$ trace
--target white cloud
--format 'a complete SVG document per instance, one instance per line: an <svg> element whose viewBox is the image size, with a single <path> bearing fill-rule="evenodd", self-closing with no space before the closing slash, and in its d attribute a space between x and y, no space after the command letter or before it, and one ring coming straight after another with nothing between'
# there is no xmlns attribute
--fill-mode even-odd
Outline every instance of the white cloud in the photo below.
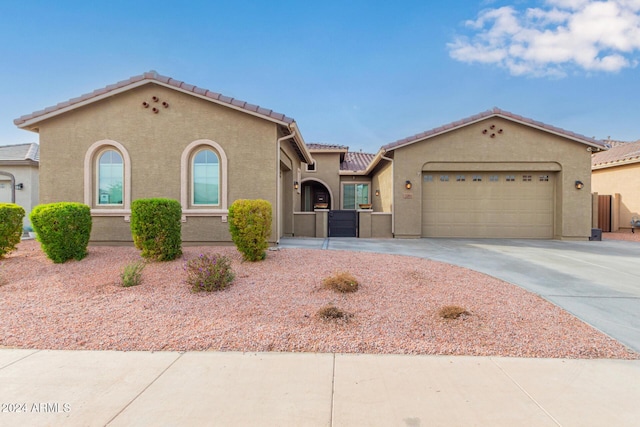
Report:
<svg viewBox="0 0 640 427"><path fill-rule="evenodd" d="M513 6L484 9L475 19L464 22L471 34L457 36L448 46L451 57L459 61L473 63L496 64L507 69L514 75L550 76L561 77L571 70L580 69L586 71L617 72L624 68L637 66L640 49L640 0L546 0L538 7L520 10Z"/></svg>

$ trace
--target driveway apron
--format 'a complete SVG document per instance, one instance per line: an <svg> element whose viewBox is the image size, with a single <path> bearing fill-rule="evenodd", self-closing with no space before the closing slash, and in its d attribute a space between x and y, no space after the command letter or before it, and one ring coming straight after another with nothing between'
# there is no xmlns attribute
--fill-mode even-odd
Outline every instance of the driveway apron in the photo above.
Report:
<svg viewBox="0 0 640 427"><path fill-rule="evenodd" d="M524 288L559 306L635 351L640 352L640 243L624 241L569 241L547 240L487 239L357 239L341 238L319 239L286 238L281 240L280 247L287 248L293 247L372 252L420 257L457 265L487 274Z"/></svg>

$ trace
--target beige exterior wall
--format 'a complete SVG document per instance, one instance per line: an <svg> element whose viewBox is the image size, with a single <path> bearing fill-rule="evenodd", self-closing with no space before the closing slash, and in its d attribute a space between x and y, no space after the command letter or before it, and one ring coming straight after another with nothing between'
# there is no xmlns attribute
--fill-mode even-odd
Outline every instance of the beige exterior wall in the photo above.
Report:
<svg viewBox="0 0 640 427"><path fill-rule="evenodd" d="M385 160L381 160L380 164L376 168L371 175L372 195L372 208L374 212L392 213L393 198L393 166L392 162ZM380 193L376 197L376 189Z"/></svg>
<svg viewBox="0 0 640 427"><path fill-rule="evenodd" d="M308 181L316 181L323 184L330 191L331 197L331 202L330 209L340 209L340 178L339 174L340 168L340 153L336 152L325 153L321 152L313 151L312 155L315 162L315 171L306 171L303 164L301 175L303 182Z"/></svg>
<svg viewBox="0 0 640 427"><path fill-rule="evenodd" d="M155 84L147 84L44 121L40 123L41 171L40 185L41 202L73 201L84 202L84 157L91 145L105 139L116 141L126 148L131 160L131 200L153 197L166 197L181 201L181 154L190 143L203 139L214 141L222 148L228 160L227 171L228 205L238 198L261 198L271 202L276 219L278 175L277 158L280 152L291 158L291 168L296 171L300 164L287 143L281 150L276 147L278 134L276 124L260 118ZM183 227L183 235L186 241L229 241L225 213L200 217L187 215ZM131 240L127 222L123 216L95 217L92 241ZM141 105L145 101L160 108L157 114ZM291 214L282 226L292 228L293 219ZM281 188L293 189L292 176ZM270 241L276 241L276 220ZM154 95L160 99L158 105L152 102ZM161 108L162 101L169 103L169 108ZM283 200L293 198L287 194L283 194Z"/></svg>
<svg viewBox="0 0 640 427"><path fill-rule="evenodd" d="M565 138L508 120L494 117L394 150L394 231L396 237L416 238L421 236L422 184L422 171L444 168L452 170L505 171L556 171L554 238L571 239L587 239L590 235L591 224L590 167L590 153L585 145ZM577 179L586 184L582 190L576 190L574 184ZM413 185L410 191L403 187L408 179ZM496 133L495 137L490 137L490 133ZM495 131L489 131L493 124Z"/></svg>
<svg viewBox="0 0 640 427"><path fill-rule="evenodd" d="M633 216L640 216L640 163L634 163L614 167L592 170L592 191L596 192L600 195L609 195L614 196L619 193L618 208L618 213L617 218L613 218L614 213L612 211L612 226L618 225L621 228L630 228L630 221Z"/></svg>
<svg viewBox="0 0 640 427"><path fill-rule="evenodd" d="M0 163L0 171L12 174L15 179L15 185L23 183L23 190L15 189L15 203L21 206L25 209L25 217L23 221L24 225L30 225L29 215L32 209L38 204L39 196L39 171L37 165L10 165ZM11 203L11 181L9 176L0 175L0 203Z"/></svg>

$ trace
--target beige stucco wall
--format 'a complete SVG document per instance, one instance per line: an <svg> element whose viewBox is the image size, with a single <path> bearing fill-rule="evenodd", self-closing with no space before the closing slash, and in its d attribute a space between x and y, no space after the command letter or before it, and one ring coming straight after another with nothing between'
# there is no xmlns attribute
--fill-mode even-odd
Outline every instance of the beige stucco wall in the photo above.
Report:
<svg viewBox="0 0 640 427"><path fill-rule="evenodd" d="M12 174L15 179L15 185L23 183L23 190L15 189L15 203L21 206L25 209L25 217L23 221L24 225L30 225L29 216L32 209L38 204L39 194L38 165L10 165L0 163L0 171ZM11 181L9 176L0 175L0 203L11 203Z"/></svg>
<svg viewBox="0 0 640 427"><path fill-rule="evenodd" d="M585 145L559 136L501 118L490 118L485 120L394 150L394 231L396 237L421 237L422 189L422 171L430 169L428 164L438 162L443 163L452 162L460 164L460 168L472 168L476 170L546 170L550 167L559 168L556 173L554 238L585 239L590 236L591 223L590 168L590 153ZM574 184L577 179L586 184L582 190L576 190ZM406 179L413 183L412 190L407 191L404 187ZM492 124L496 131L489 131ZM497 133L497 129L502 129L503 133ZM489 134L496 132L492 139Z"/></svg>
<svg viewBox="0 0 640 427"><path fill-rule="evenodd" d="M592 191L596 192L600 195L608 195L615 196L616 192L620 194L619 203L619 215L617 222L620 228L630 228L630 221L633 216L640 216L640 163L634 163L625 165L601 169L592 170Z"/></svg>
<svg viewBox="0 0 640 427"><path fill-rule="evenodd" d="M131 190L132 200L151 197L165 197L180 200L181 194L180 159L184 150L191 142L201 139L212 140L222 147L228 160L228 204L239 198L261 198L271 202L276 217L278 174L277 124L155 84L148 84L47 120L40 124L41 167L40 172L40 194L42 203L62 201L83 201L83 162L89 147L97 141L107 139L117 141L128 150L132 165ZM227 224L222 215L203 217L187 216L182 228L185 240L204 241L228 240ZM97 241L119 239L130 240L125 219L121 217L95 218L92 240ZM152 100L153 95L169 104L169 108L159 108L157 115L142 107L143 100L155 105ZM271 241L276 241L276 221L273 222ZM292 166L296 170L300 162L294 160ZM291 148L284 147L281 151L288 153Z"/></svg>
<svg viewBox="0 0 640 427"><path fill-rule="evenodd" d="M374 212L384 212L388 213L392 212L393 198L393 167L392 162L385 160L381 160L379 164L371 175L372 195L372 208ZM379 196L375 195L377 189L379 192Z"/></svg>

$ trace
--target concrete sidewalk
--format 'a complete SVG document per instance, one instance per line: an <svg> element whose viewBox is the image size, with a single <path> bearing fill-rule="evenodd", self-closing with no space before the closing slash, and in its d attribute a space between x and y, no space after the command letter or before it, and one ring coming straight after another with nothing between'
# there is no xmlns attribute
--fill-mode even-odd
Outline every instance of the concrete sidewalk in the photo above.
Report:
<svg viewBox="0 0 640 427"><path fill-rule="evenodd" d="M0 349L0 426L248 426L559 426L637 426L640 419L640 361L604 360L522 359L515 358L291 353L51 351Z"/></svg>

